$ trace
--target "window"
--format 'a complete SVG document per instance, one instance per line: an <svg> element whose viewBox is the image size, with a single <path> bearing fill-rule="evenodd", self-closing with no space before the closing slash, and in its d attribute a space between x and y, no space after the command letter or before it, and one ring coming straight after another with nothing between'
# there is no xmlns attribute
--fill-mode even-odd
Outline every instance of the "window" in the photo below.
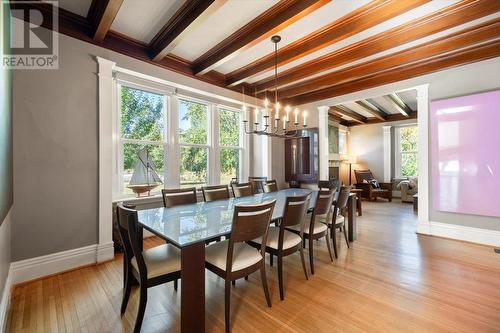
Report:
<svg viewBox="0 0 500 333"><path fill-rule="evenodd" d="M396 128L396 147L397 151L396 160L396 177L400 178L403 177L412 177L418 175L418 164L417 160L418 150L418 130L417 126L408 126L404 127Z"/></svg>
<svg viewBox="0 0 500 333"><path fill-rule="evenodd" d="M180 153L180 187L189 187L202 185L206 185L208 176L208 131L207 127L208 121L208 105L183 99L179 99L179 131Z"/></svg>
<svg viewBox="0 0 500 333"><path fill-rule="evenodd" d="M140 150L146 149L150 160L164 185L152 190L159 192L162 187L200 187L205 185L228 184L232 178L241 178L245 171L243 161L247 153L243 143L241 113L239 109L221 105L187 96L176 95L170 87L151 84L151 88L142 81L135 83L117 79L117 108L118 112L116 126L116 156L114 186L114 196L117 198L134 193L129 187Z"/></svg>
<svg viewBox="0 0 500 333"><path fill-rule="evenodd" d="M239 179L241 160L241 153L242 151L240 134L241 136L240 125L241 125L240 112L223 108L219 108L218 112L219 118L219 135L220 157L220 183L225 184L230 183L233 178Z"/></svg>
<svg viewBox="0 0 500 333"><path fill-rule="evenodd" d="M164 109L164 99L162 95L128 87L123 85L120 90L120 102L121 107L120 120L120 148L122 160L122 174L120 187L124 193L133 193L128 187L133 172L134 164L137 159L138 152L146 148L154 164L154 168L162 180L164 180L165 163L163 141L165 124Z"/></svg>

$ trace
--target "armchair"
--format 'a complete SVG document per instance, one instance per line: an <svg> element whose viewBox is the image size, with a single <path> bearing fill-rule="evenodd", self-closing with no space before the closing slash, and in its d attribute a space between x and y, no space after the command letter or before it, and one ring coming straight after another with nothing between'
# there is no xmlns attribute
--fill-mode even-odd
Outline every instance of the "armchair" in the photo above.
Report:
<svg viewBox="0 0 500 333"><path fill-rule="evenodd" d="M412 203L413 201L413 196L418 193L418 183L417 179L408 179L410 180L405 180L401 181L398 185L398 187L401 191L401 198L402 202L408 202Z"/></svg>
<svg viewBox="0 0 500 333"><path fill-rule="evenodd" d="M379 183L380 188L375 188L372 182L375 178L370 169L366 170L354 170L355 175L357 183L355 184L356 188L362 189L362 197L371 200L377 200L377 198L384 198L391 202L392 200L392 183Z"/></svg>

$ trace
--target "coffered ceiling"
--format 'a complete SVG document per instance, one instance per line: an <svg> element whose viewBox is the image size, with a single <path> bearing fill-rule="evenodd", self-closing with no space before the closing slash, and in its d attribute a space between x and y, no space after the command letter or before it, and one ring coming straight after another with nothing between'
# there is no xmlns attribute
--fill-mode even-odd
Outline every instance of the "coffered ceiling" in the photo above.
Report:
<svg viewBox="0 0 500 333"><path fill-rule="evenodd" d="M500 0L227 0L59 0L60 32L76 38L108 48L147 62L223 87L253 95L255 91L260 99L274 92L272 35L278 34L282 37L278 54L278 75L279 97L282 102L297 105L314 102L352 92L429 73L451 67L500 56ZM341 106L365 118L374 117L374 111L366 111L366 105L355 103ZM374 106L384 110L389 115L398 113L390 99L382 98L371 101ZM416 103L406 92L399 97L413 111ZM33 6L43 10L44 6L41 2Z"/></svg>

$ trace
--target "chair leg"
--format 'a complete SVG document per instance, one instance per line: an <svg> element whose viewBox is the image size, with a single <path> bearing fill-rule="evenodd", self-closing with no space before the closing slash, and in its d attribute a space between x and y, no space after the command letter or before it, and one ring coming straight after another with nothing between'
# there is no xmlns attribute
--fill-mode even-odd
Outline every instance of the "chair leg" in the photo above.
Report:
<svg viewBox="0 0 500 333"><path fill-rule="evenodd" d="M178 289L178 279L175 279L174 282L174 290L177 291Z"/></svg>
<svg viewBox="0 0 500 333"><path fill-rule="evenodd" d="M262 283L268 307L271 307L271 301L268 287L266 274L265 269L265 264L263 261L260 270Z"/></svg>
<svg viewBox="0 0 500 333"><path fill-rule="evenodd" d="M245 280L248 280L248 276L249 275L245 276Z"/></svg>
<svg viewBox="0 0 500 333"><path fill-rule="evenodd" d="M131 279L130 277L131 273L125 273L125 277L122 303L121 306L121 314L123 315L125 312L127 307L130 294L132 286Z"/></svg>
<svg viewBox="0 0 500 333"><path fill-rule="evenodd" d="M325 240L326 238L327 247L331 261L333 262L333 258L331 246L329 237L329 233L327 232L326 231Z"/></svg>
<svg viewBox="0 0 500 333"><path fill-rule="evenodd" d="M231 281L233 286L237 285L236 284L236 280L233 280Z"/></svg>
<svg viewBox="0 0 500 333"><path fill-rule="evenodd" d="M338 254L336 238L336 231L335 226L332 226L331 231L332 235L331 235L333 247L334 249L335 258L337 259L338 258Z"/></svg>
<svg viewBox="0 0 500 333"><path fill-rule="evenodd" d="M279 284L280 300L284 300L284 292L283 273L283 260L282 255L278 254L278 274Z"/></svg>
<svg viewBox="0 0 500 333"><path fill-rule="evenodd" d="M312 237L310 237L309 240L309 257L311 272L312 275L314 275L314 266L313 249L314 243Z"/></svg>
<svg viewBox="0 0 500 333"><path fill-rule="evenodd" d="M345 225L342 227L345 240L348 248L350 247L349 244L349 243L348 239Z"/></svg>
<svg viewBox="0 0 500 333"><path fill-rule="evenodd" d="M230 324L230 306L231 286L231 281L227 280L225 282L225 332L228 333L231 331Z"/></svg>
<svg viewBox="0 0 500 333"><path fill-rule="evenodd" d="M140 288L140 293L139 306L135 325L134 329L134 333L138 333L140 332L143 320L147 302L147 287L141 285Z"/></svg>
<svg viewBox="0 0 500 333"><path fill-rule="evenodd" d="M303 269L305 276L306 280L308 280L308 275L306 267L304 255L303 251L303 247L300 247L299 250L300 255Z"/></svg>
<svg viewBox="0 0 500 333"><path fill-rule="evenodd" d="M270 266L273 266L273 255L271 254L269 254L270 258Z"/></svg>

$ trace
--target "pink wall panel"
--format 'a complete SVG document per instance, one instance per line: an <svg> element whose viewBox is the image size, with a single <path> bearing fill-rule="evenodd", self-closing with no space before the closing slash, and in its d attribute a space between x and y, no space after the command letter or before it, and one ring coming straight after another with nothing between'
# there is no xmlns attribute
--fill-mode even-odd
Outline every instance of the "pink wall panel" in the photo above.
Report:
<svg viewBox="0 0 500 333"><path fill-rule="evenodd" d="M431 102L431 160L433 206L434 210L471 214L500 217L500 91L483 93Z"/></svg>

